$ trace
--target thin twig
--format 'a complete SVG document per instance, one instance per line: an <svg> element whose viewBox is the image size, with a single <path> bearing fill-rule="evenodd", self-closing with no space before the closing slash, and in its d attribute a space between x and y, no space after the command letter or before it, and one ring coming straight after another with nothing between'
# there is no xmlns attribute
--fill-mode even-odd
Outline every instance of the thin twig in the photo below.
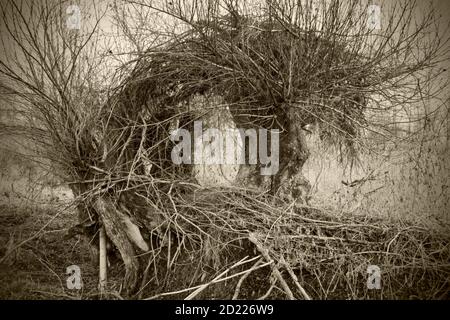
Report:
<svg viewBox="0 0 450 320"><path fill-rule="evenodd" d="M259 242L256 237L253 233L251 233L248 238L256 247L258 250L268 262L273 263L273 272L275 276L280 283L289 299L291 300L295 300L294 296L288 285L284 279L283 278L280 272L274 263L273 259L270 256L267 249L264 248Z"/></svg>

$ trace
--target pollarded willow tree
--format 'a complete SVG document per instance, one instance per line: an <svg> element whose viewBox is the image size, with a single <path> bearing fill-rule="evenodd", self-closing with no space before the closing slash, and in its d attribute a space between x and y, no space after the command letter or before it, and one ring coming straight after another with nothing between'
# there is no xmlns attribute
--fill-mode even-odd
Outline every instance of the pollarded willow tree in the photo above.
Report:
<svg viewBox="0 0 450 320"><path fill-rule="evenodd" d="M138 285L142 288L162 273L156 266L158 259L164 260L167 271L176 269L177 261L186 255L205 265L220 265L229 248L242 239L248 239L261 253L261 257L240 260L229 269L256 260L248 272L281 260L304 298L310 298L293 274L292 269L315 266L314 262L350 250L359 250L356 246L365 243L373 249L385 244L377 238L384 230L361 232L361 225L348 223L348 228L330 228L331 238L343 241L319 247L308 238L284 237L305 228L316 231L330 225L329 218L315 212L315 219L304 218L308 211L290 204L305 196L308 184L300 172L309 154L304 137L304 125L316 124L322 140L351 156L365 145L362 133L366 131L385 134L374 120L377 113L385 114L395 107L411 108L415 102L435 96L446 84L435 86L433 81L443 73L438 64L448 58L448 39L439 32L438 19L434 12L420 15L414 2L405 1L381 8L381 29L373 28L371 7L356 1L343 2L338 0L318 1L274 0L263 2L258 7L232 0L181 0L165 1L128 0L115 2L107 8L114 13L116 23L132 47L130 60L124 63L103 94L94 86L99 65L81 57L96 29L83 38L64 31L61 4L17 6L13 1L1 7L7 34L13 41L15 52L11 59L0 61L1 82L14 94L19 97L26 114L39 123L38 127L46 136L43 148L51 159L59 164L62 172L74 191L80 213L80 230L96 231L101 225L126 264L125 287L131 293ZM191 166L175 164L170 157L174 144L169 138L172 130L181 128L192 130L193 122L214 109L229 110L237 127L275 129L280 131L280 169L270 180L265 193L237 188L206 189L195 181ZM289 297L295 297L278 271L276 277ZM250 174L259 186L265 183L259 176L260 168L256 167ZM304 265L294 259L295 253L303 257ZM407 263L408 253L403 251L401 263ZM353 237L363 237L360 242L349 239ZM203 289L193 291L191 299ZM377 241L369 241L375 232Z"/></svg>

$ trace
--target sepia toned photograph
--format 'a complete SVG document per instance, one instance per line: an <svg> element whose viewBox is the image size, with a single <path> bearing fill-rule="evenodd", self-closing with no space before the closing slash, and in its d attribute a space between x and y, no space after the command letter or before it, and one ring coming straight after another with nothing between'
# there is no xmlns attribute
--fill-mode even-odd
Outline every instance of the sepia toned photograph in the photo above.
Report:
<svg viewBox="0 0 450 320"><path fill-rule="evenodd" d="M373 0L0 0L0 300L181 300L170 312L173 316L270 315L282 310L274 300L450 300L450 0ZM213 307L201 301L229 301Z"/></svg>

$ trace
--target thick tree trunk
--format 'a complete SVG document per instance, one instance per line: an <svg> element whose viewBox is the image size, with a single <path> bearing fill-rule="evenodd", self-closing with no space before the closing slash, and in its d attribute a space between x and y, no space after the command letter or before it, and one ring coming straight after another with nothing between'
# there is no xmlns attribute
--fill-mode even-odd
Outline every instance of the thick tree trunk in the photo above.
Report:
<svg viewBox="0 0 450 320"><path fill-rule="evenodd" d="M290 108L287 115L287 132L281 134L280 141L280 164L278 173L272 179L272 184L271 189L272 193L278 195L288 201L299 201L302 203L307 203L309 199L309 195L311 187L310 183L304 176L302 172L303 167L310 154L307 144L305 134L301 127L302 122L298 115L293 108Z"/></svg>
<svg viewBox="0 0 450 320"><path fill-rule="evenodd" d="M259 165L241 165L238 175L238 184L255 186L269 191L274 195L279 196L285 200L291 202L299 202L304 204L308 203L311 186L309 182L302 173L302 168L310 154L306 142L305 133L302 129L302 120L294 108L290 107L287 114L278 115L278 119L285 124L285 128L276 128L280 130L279 153L279 170L275 175L270 177L261 175ZM252 122L247 117L237 114L232 114L238 128L251 128ZM245 149L247 153L249 149L248 141L245 141Z"/></svg>

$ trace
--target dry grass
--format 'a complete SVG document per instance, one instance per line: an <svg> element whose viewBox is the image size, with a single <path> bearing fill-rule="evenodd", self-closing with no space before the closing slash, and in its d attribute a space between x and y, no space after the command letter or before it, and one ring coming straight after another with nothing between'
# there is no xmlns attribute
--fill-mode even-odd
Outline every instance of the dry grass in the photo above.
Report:
<svg viewBox="0 0 450 320"><path fill-rule="evenodd" d="M79 242L73 241L63 242L62 239L68 225L72 224L72 217L66 213L61 215L56 219L42 232L35 238L18 247L1 265L0 274L1 290L0 295L2 299L77 299L89 293L89 288L96 288L96 271L90 264L85 245ZM0 236L2 245L1 250L3 255L23 241L33 236L58 212L50 207L45 208L10 205L2 204L0 208L1 231ZM82 265L85 290L78 292L68 290L66 286L66 267L74 264Z"/></svg>
<svg viewBox="0 0 450 320"><path fill-rule="evenodd" d="M8 151L4 149L0 158L2 178L0 184L0 257L8 256L0 265L0 299L92 299L98 297L97 284L97 266L92 265L87 243L83 238L64 240L64 236L70 226L77 222L73 210L67 206L73 198L71 191L58 185L58 180L46 173L33 162ZM80 266L82 272L83 290L69 290L66 285L66 267L76 264Z"/></svg>

